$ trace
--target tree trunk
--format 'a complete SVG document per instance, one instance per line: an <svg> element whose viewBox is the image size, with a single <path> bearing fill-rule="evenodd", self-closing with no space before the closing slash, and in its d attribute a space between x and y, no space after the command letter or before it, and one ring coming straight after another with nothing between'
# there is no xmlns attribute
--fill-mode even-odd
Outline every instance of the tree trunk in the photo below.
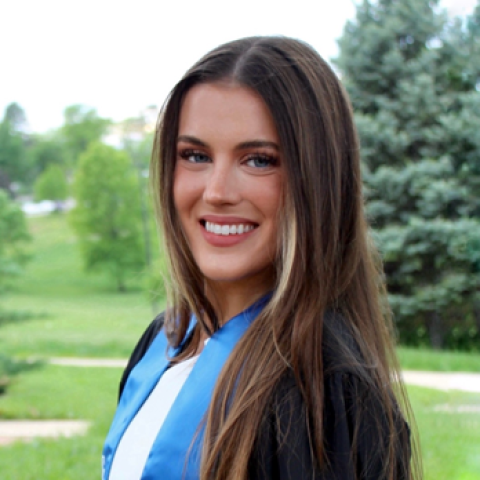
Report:
<svg viewBox="0 0 480 480"><path fill-rule="evenodd" d="M126 292L126 286L123 278L121 275L117 275L117 288L118 292L122 293Z"/></svg>
<svg viewBox="0 0 480 480"><path fill-rule="evenodd" d="M474 317L477 330L477 333L480 337L480 302L475 302L474 305Z"/></svg>
<svg viewBox="0 0 480 480"><path fill-rule="evenodd" d="M4 190L9 194L10 198L14 198L14 193L11 187L11 182L9 177L8 174L0 169L0 189Z"/></svg>
<svg viewBox="0 0 480 480"><path fill-rule="evenodd" d="M444 344L444 332L442 318L438 312L431 312L427 314L427 323L430 341L432 348L437 349L442 349Z"/></svg>

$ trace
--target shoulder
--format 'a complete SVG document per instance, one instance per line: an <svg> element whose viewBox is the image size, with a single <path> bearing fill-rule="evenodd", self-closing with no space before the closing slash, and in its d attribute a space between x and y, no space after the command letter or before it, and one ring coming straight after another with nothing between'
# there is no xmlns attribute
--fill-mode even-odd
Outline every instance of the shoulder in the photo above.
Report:
<svg viewBox="0 0 480 480"><path fill-rule="evenodd" d="M130 373L138 362L140 361L157 335L163 327L165 315L164 311L154 318L142 335L135 347L129 359L120 381L119 390L119 398L123 391L125 384Z"/></svg>
<svg viewBox="0 0 480 480"><path fill-rule="evenodd" d="M285 376L277 386L272 405L261 426L250 461L249 479L253 480L267 478L282 480L293 480L299 478L306 478L314 480L378 480L390 478L397 480L406 480L409 476L410 447L408 426L398 410L394 415L394 427L390 428L387 412L378 396L362 383L361 379L350 373L336 373L325 378L325 401L322 415L323 423L323 446L325 454L325 462L321 466L317 458L311 439L311 413L307 410L300 391L292 375ZM393 463L388 461L388 444L393 437L394 458ZM385 471L386 465L392 464L394 469L393 477L389 477Z"/></svg>
<svg viewBox="0 0 480 480"><path fill-rule="evenodd" d="M408 427L393 396L378 390L366 368L361 369L362 358L357 344L342 318L332 314L326 318L322 349L324 376L324 403L322 415L323 429L323 445L325 450L326 462L320 469L311 441L311 417L316 413L308 412L299 387L292 371L288 371L281 379L273 393L271 405L260 428L252 457L252 478L275 478L286 480L297 478L326 479L349 479L376 480L385 478L384 467L388 455L387 448L390 438L396 438L395 444L397 472L393 478L400 479L408 478L408 464L410 456Z"/></svg>
<svg viewBox="0 0 480 480"><path fill-rule="evenodd" d="M360 348L348 323L345 318L341 315L332 311L326 311L324 318L323 327L322 350L323 368L326 374L337 372L340 373L354 372L354 366L358 366L364 364Z"/></svg>
<svg viewBox="0 0 480 480"><path fill-rule="evenodd" d="M388 381L380 382L376 362L365 360L355 335L343 317L332 313L327 313L324 324L323 352L324 370L324 413L323 417L325 446L327 451L348 452L352 469L357 477L372 479L387 478L385 467L387 463L392 466L393 478L398 479L409 478L411 450L410 441L410 430L394 393L396 387ZM337 456L337 460L343 458L343 453ZM390 449L394 452L392 459Z"/></svg>

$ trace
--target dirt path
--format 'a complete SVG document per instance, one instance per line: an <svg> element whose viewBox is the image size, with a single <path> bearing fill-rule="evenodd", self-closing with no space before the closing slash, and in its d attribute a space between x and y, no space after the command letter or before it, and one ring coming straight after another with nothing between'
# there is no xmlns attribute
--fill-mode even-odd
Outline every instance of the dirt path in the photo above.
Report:
<svg viewBox="0 0 480 480"><path fill-rule="evenodd" d="M38 437L53 437L68 436L83 434L88 430L89 423L84 421L61 420L35 421L12 421L0 421L0 446L9 444L18 441L28 441ZM443 390L457 390L480 393L480 373L450 372L403 371L402 375L405 383L422 387ZM124 368L127 362L125 359L64 358L50 358L49 363L62 366L77 367Z"/></svg>
<svg viewBox="0 0 480 480"><path fill-rule="evenodd" d="M480 393L480 373L458 372L438 372L416 371L403 371L402 373L405 383L430 388L442 390L459 390L469 392L476 392ZM125 368L127 361L124 359L104 359L82 358L73 358L59 357L50 359L51 364L67 366L84 367L100 367Z"/></svg>
<svg viewBox="0 0 480 480"><path fill-rule="evenodd" d="M403 371L402 374L405 383L418 386L437 389L446 391L449 390L459 390L467 392L471 392L480 393L480 373L460 372L437 372L415 371Z"/></svg>
<svg viewBox="0 0 480 480"><path fill-rule="evenodd" d="M19 441L30 441L38 437L47 437L51 438L66 437L77 435L85 434L89 427L90 423L85 421L75 420L39 420L35 421L27 420L8 420L6 421L0 421L0 445L7 445Z"/></svg>

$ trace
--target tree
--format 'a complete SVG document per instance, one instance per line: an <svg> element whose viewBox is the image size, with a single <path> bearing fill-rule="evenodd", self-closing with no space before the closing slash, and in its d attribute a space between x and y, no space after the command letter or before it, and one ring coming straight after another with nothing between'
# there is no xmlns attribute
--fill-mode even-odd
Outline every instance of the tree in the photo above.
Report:
<svg viewBox="0 0 480 480"><path fill-rule="evenodd" d="M0 189L4 189L13 194L12 186L12 182L24 182L28 171L28 160L26 150L25 115L19 104L13 103L7 106L2 122L0 124Z"/></svg>
<svg viewBox="0 0 480 480"><path fill-rule="evenodd" d="M127 272L138 270L144 266L140 217L139 195L136 176L127 154L100 143L91 144L80 157L73 185L73 189L76 206L72 211L72 223L80 241L80 245L86 268L91 270L104 269L116 279L118 290L123 292L126 288Z"/></svg>
<svg viewBox="0 0 480 480"><path fill-rule="evenodd" d="M52 134L37 135L32 138L31 145L29 149L29 153L31 168L31 180L34 180L50 166L55 165L66 168L68 153L63 140L59 134L56 132Z"/></svg>
<svg viewBox="0 0 480 480"><path fill-rule="evenodd" d="M23 267L28 259L27 246L30 239L27 228L25 217L22 211L15 202L11 200L5 191L0 190L0 294L4 293L14 278L22 272ZM33 365L30 362L15 360L0 353L0 395L4 393L11 381L11 377L19 373L24 370L31 369ZM17 317L16 312L6 312L0 309L0 325Z"/></svg>
<svg viewBox="0 0 480 480"><path fill-rule="evenodd" d="M61 128L61 133L65 141L66 148L69 156L71 165L75 165L79 157L88 147L91 143L100 141L102 137L106 132L110 122L109 120L99 117L96 111L83 105L73 105L66 108L64 112L64 124Z"/></svg>
<svg viewBox="0 0 480 480"><path fill-rule="evenodd" d="M0 293L6 289L12 278L19 274L28 258L26 247L30 238L28 232L24 215L22 211L9 197L4 191L0 190Z"/></svg>
<svg viewBox="0 0 480 480"><path fill-rule="evenodd" d="M156 106L152 105L145 109L138 117L129 118L116 125L120 134L120 142L124 151L128 154L137 173L138 181L140 203L145 256L145 262L148 270L146 288L150 293L153 286L156 293L154 296L149 293L153 311L157 310L156 298L164 294L164 290L155 288L162 283L160 272L157 269L158 265L154 265L152 259L155 255L155 249L152 249L152 243L157 244L152 237L151 231L156 231L152 224L152 220L154 217L152 210L152 199L150 198L148 186L148 177L149 165L153 146L154 134L154 120L157 115L157 110Z"/></svg>
<svg viewBox="0 0 480 480"><path fill-rule="evenodd" d="M150 227L153 218L151 206L151 199L148 193L148 175L149 165L153 144L153 133L147 133L135 140L124 134L123 141L123 149L129 156L137 174L141 212L142 225L145 253L145 260L148 267L152 268L152 253Z"/></svg>
<svg viewBox="0 0 480 480"><path fill-rule="evenodd" d="M57 206L57 210L61 210L63 201L68 197L68 186L64 169L57 165L52 164L38 177L34 185L35 198L37 201L46 200L51 200L56 202Z"/></svg>
<svg viewBox="0 0 480 480"><path fill-rule="evenodd" d="M438 2L429 0L380 0L375 3L367 0L358 6L356 19L348 23L339 44L341 52L337 62L352 100L361 141L368 214L375 230L375 237L383 254L391 303L402 340L418 344L426 334L432 346L471 346L474 341L480 346L480 324L475 326L474 307L480 286L477 240L480 236L480 141L477 133L480 129L480 62L479 9L465 21L448 19L436 6Z"/></svg>

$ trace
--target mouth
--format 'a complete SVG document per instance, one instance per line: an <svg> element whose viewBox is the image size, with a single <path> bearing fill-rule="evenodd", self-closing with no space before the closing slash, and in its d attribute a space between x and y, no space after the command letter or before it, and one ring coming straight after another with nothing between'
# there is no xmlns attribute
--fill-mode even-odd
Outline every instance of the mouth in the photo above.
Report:
<svg viewBox="0 0 480 480"><path fill-rule="evenodd" d="M213 222L202 219L200 223L205 230L210 233L221 236L230 236L241 235L250 232L255 229L259 226L258 224L249 222L235 223L225 223L227 222L217 223Z"/></svg>

